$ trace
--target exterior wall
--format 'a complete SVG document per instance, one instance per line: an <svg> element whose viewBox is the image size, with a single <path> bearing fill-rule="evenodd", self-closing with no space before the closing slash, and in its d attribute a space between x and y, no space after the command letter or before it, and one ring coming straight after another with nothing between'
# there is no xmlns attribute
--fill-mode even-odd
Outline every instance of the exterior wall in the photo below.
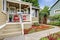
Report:
<svg viewBox="0 0 60 40"><path fill-rule="evenodd" d="M60 1L56 4L55 5L50 11L50 16L52 16L56 14L60 14L60 13L54 13L55 10L60 10Z"/></svg>
<svg viewBox="0 0 60 40"><path fill-rule="evenodd" d="M38 22L39 22L39 20L38 16L39 18L38 13L38 9L37 12L37 18L35 15L35 10L34 8L32 12L33 14L34 12L34 16L32 13L32 20L33 23Z"/></svg>
<svg viewBox="0 0 60 40"><path fill-rule="evenodd" d="M17 36L22 34L21 30L22 31L21 25L19 24L7 24L4 28L0 29L0 38L4 38Z"/></svg>
<svg viewBox="0 0 60 40"><path fill-rule="evenodd" d="M2 6L3 2L2 4L3 0L0 0L0 11L2 11L3 5Z"/></svg>
<svg viewBox="0 0 60 40"><path fill-rule="evenodd" d="M24 29L26 29L31 28L32 24L33 23L29 24L24 24Z"/></svg>
<svg viewBox="0 0 60 40"><path fill-rule="evenodd" d="M39 22L38 17L32 17L32 22L34 23L35 22Z"/></svg>
<svg viewBox="0 0 60 40"><path fill-rule="evenodd" d="M4 24L5 22L6 24L7 19L7 15L3 13L0 12L0 25Z"/></svg>

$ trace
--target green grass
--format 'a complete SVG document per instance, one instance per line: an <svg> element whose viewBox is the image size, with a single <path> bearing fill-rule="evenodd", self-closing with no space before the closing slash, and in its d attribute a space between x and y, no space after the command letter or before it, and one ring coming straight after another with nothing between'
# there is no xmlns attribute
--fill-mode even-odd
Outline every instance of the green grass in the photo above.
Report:
<svg viewBox="0 0 60 40"><path fill-rule="evenodd" d="M42 38L39 40L50 40L46 37Z"/></svg>

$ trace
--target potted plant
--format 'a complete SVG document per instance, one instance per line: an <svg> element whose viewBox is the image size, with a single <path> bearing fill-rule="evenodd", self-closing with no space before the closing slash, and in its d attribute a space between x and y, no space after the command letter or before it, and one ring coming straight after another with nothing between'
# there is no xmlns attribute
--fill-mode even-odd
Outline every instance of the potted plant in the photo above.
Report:
<svg viewBox="0 0 60 40"><path fill-rule="evenodd" d="M12 22L12 15L9 15L9 22Z"/></svg>

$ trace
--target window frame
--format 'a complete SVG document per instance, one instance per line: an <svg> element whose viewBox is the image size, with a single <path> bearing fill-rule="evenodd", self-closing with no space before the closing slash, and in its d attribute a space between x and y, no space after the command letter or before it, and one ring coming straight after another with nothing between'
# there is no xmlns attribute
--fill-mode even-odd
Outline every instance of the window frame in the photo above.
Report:
<svg viewBox="0 0 60 40"><path fill-rule="evenodd" d="M60 13L60 12L55 12L55 11L60 10L60 9L55 9L54 12L55 13Z"/></svg>
<svg viewBox="0 0 60 40"><path fill-rule="evenodd" d="M2 0L2 10L5 14L6 12L6 0Z"/></svg>

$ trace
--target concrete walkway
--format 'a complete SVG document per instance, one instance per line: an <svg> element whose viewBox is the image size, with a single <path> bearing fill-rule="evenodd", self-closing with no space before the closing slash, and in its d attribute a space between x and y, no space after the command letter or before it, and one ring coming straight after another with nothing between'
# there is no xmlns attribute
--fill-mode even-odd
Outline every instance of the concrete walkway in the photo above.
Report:
<svg viewBox="0 0 60 40"><path fill-rule="evenodd" d="M60 31L60 28L59 27L55 27L55 28L50 29L38 32L37 32L30 34L25 35L25 40L38 40L43 37L47 36L51 34L56 33Z"/></svg>

